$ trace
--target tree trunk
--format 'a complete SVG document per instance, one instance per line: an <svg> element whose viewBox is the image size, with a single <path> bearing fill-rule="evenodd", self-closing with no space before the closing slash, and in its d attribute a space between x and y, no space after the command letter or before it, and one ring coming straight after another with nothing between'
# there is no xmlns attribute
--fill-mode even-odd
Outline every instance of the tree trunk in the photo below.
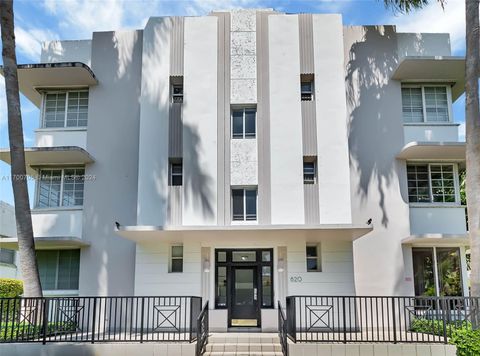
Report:
<svg viewBox="0 0 480 356"><path fill-rule="evenodd" d="M11 178L13 190L19 251L20 268L24 284L24 297L42 297L42 292L36 258L28 191L27 182L22 121L20 107L20 102L15 49L13 1L1 0L0 5L3 68L5 81L8 115L8 126L11 162Z"/></svg>
<svg viewBox="0 0 480 356"><path fill-rule="evenodd" d="M479 25L479 0L466 0L466 103L466 169L467 173L466 182L466 187L467 207L469 219L469 230L471 254L471 296L480 297L480 127L479 94L480 57L479 48L480 44ZM480 312L478 309L473 311L472 319L474 327L478 328L480 320Z"/></svg>

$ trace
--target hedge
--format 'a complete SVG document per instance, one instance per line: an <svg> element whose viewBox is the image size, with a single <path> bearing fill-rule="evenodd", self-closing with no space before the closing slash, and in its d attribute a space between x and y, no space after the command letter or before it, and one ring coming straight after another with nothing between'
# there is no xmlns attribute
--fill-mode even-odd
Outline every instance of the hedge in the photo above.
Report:
<svg viewBox="0 0 480 356"><path fill-rule="evenodd" d="M23 292L23 282L20 280L8 278L0 278L0 298L11 298L20 296Z"/></svg>
<svg viewBox="0 0 480 356"><path fill-rule="evenodd" d="M457 349L457 356L476 356L480 355L480 329L474 330L472 328L472 323L465 321L460 321L458 322L450 322L446 323L448 340L449 344L455 345ZM411 321L410 331L443 336L443 320L415 319Z"/></svg>

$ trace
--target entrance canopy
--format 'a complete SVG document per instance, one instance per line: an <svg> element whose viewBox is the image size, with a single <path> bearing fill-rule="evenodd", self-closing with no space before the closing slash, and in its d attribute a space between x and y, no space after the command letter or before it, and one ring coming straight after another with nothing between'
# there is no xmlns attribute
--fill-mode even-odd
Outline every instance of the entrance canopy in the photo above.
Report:
<svg viewBox="0 0 480 356"><path fill-rule="evenodd" d="M353 241L372 231L373 227L365 225L341 224L311 225L242 225L220 226L171 226L167 227L155 226L120 226L116 228L117 234L126 239L140 243L159 241L182 241L185 239L197 239L200 241L218 241L224 243L230 240L238 242L238 238L244 242L255 243L269 241L281 242L292 238L292 236L304 237L307 242L323 241L327 240L344 241Z"/></svg>

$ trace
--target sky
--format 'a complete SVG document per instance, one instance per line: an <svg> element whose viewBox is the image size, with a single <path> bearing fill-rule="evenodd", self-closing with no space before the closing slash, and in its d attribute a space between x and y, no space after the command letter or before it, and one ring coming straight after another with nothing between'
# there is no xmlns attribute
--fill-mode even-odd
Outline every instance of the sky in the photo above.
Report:
<svg viewBox="0 0 480 356"><path fill-rule="evenodd" d="M419 32L450 33L452 50L452 55L465 55L465 14L463 0L448 0L444 9L434 0L425 8L409 14L395 13L384 7L383 0L315 0L299 1L241 0L156 0L95 0L16 0L14 4L17 63L39 63L41 43L50 40L64 40L91 39L93 31L107 31L123 29L139 29L144 27L150 16L167 16L171 15L188 16L206 15L213 10L222 10L232 8L270 8L287 13L342 13L344 25L372 25L381 24L396 25L399 32ZM39 126L39 110L25 98L21 97L21 104L23 127L26 147L34 146L34 130ZM0 80L0 149L9 147L7 127L7 114L4 83L3 76ZM10 166L0 161L0 199L13 205L13 195L10 179ZM465 136L464 111L465 99L463 94L453 105L454 122L460 122L460 137L463 141ZM30 202L35 191L33 182L29 181Z"/></svg>

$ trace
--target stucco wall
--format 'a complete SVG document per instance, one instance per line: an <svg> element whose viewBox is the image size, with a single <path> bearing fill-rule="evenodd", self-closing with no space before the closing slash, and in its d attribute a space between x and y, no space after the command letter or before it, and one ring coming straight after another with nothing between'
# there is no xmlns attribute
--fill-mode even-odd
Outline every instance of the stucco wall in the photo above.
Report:
<svg viewBox="0 0 480 356"><path fill-rule="evenodd" d="M270 129L271 185L271 224L303 224L305 220L304 213L302 128L300 96L299 90L300 84L300 70L298 20L298 15L271 15L268 22L269 50Z"/></svg>
<svg viewBox="0 0 480 356"><path fill-rule="evenodd" d="M423 142L427 141L446 142L459 142L458 129L458 124L449 123L451 124L421 125L423 124L408 124L404 125L404 130L405 144L412 142Z"/></svg>
<svg viewBox="0 0 480 356"><path fill-rule="evenodd" d="M127 31L125 32L99 32L93 34L92 51L92 69L97 76L99 84L91 89L89 108L89 122L87 142L87 150L96 160L94 164L87 166L86 173L96 178L85 183L83 232L85 240L91 243L90 247L82 251L81 257L79 289L81 295L126 295L133 294L135 243L121 239L114 233L114 225L116 221L124 225L134 225L136 221L137 182L138 174L139 124L140 106L139 102L141 75L142 31Z"/></svg>
<svg viewBox="0 0 480 356"><path fill-rule="evenodd" d="M406 203L406 175L404 163L397 161L395 157L404 145L401 105L401 83L389 79L392 70L397 62L397 46L396 35L393 27L369 26L349 26L344 29L348 124L349 131L350 167L353 223L358 224L365 224L371 217L374 230L367 235L354 242L354 252L356 291L358 295L404 295L413 294L413 276L405 271L404 250L400 242L410 234L408 203Z"/></svg>
<svg viewBox="0 0 480 356"><path fill-rule="evenodd" d="M37 129L35 132L35 141L37 147L45 147L68 146L76 146L81 148L86 149L87 134L87 130L84 128L77 128L79 129L71 128L64 128L60 129Z"/></svg>
<svg viewBox="0 0 480 356"><path fill-rule="evenodd" d="M33 231L35 237L71 237L82 238L83 213L83 209L79 207L77 208L57 208L35 209L31 210L32 218Z"/></svg>
<svg viewBox="0 0 480 356"><path fill-rule="evenodd" d="M258 185L258 166L257 139L234 139L229 142L231 142L231 162L230 167L231 171L230 176L230 183L232 186L253 185Z"/></svg>
<svg viewBox="0 0 480 356"><path fill-rule="evenodd" d="M170 89L170 42L172 26L172 18L150 18L144 30L143 37L140 108L139 146L138 167L138 195L137 224L142 225L151 225L162 226L166 223L167 213L168 181L168 136Z"/></svg>
<svg viewBox="0 0 480 356"><path fill-rule="evenodd" d="M51 41L42 43L41 55L40 62L43 63L66 62L81 62L90 66L91 64L91 56L92 40L65 40L63 41Z"/></svg>
<svg viewBox="0 0 480 356"><path fill-rule="evenodd" d="M320 224L351 223L351 215L350 186L347 133L347 122L343 54L343 36L342 19L340 15L313 15L313 32L314 54L317 144L317 160Z"/></svg>
<svg viewBox="0 0 480 356"><path fill-rule="evenodd" d="M206 17L191 17L185 18L184 79L184 92L186 98L183 109L183 209L183 225L215 225L217 221L217 99L217 34L218 18L213 16Z"/></svg>

